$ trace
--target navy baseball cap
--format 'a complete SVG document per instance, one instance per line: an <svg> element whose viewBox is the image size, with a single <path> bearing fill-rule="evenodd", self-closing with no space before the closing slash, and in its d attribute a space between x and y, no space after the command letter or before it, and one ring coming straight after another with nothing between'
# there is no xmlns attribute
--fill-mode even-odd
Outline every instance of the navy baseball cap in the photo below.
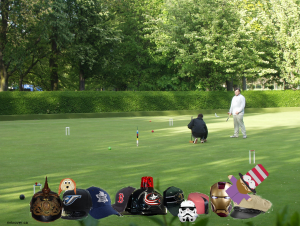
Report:
<svg viewBox="0 0 300 226"><path fill-rule="evenodd" d="M112 208L111 204L111 200L109 194L104 190L100 188L96 187L91 187L87 189L91 195L92 201L93 206L89 213L93 218L97 219L101 219L111 215L116 215L120 216L120 215L117 211Z"/></svg>
<svg viewBox="0 0 300 226"><path fill-rule="evenodd" d="M131 187L127 187L118 191L115 198L115 204L112 205L113 208L118 212L122 214L124 212L129 200L130 195L136 190L135 188Z"/></svg>

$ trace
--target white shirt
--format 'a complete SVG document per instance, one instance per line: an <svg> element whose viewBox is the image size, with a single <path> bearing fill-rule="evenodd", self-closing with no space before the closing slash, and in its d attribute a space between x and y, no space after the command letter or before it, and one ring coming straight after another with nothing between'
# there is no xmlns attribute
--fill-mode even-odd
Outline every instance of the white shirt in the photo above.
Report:
<svg viewBox="0 0 300 226"><path fill-rule="evenodd" d="M231 106L229 112L230 113L233 115L237 115L236 112L239 112L238 116L239 115L244 115L244 111L246 100L245 102L245 97L243 95L239 94L238 96L234 96L232 99Z"/></svg>

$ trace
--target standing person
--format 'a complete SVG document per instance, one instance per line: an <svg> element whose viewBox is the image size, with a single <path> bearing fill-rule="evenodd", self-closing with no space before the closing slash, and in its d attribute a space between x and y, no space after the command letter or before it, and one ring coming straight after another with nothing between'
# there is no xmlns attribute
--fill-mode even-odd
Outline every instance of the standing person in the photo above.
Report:
<svg viewBox="0 0 300 226"><path fill-rule="evenodd" d="M240 94L241 92L239 88L235 89L235 96L232 98L231 105L229 112L229 116L233 115L234 123L234 135L229 137L233 138L237 138L239 134L239 127L241 127L241 131L243 135L243 138L247 138L246 131L243 120L245 104L246 103L245 98L244 96Z"/></svg>
<svg viewBox="0 0 300 226"><path fill-rule="evenodd" d="M188 128L192 130L192 134L194 138L194 142L192 143L196 144L199 137L201 139L201 143L203 143L207 141L208 131L207 127L204 121L203 120L203 114L198 114L198 116L196 119L192 119L190 123L188 124Z"/></svg>

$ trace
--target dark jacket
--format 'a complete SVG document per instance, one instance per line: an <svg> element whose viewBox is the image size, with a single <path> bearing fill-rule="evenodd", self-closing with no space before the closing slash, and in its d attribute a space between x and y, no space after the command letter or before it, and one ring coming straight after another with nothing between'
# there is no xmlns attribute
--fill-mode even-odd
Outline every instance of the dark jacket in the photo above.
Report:
<svg viewBox="0 0 300 226"><path fill-rule="evenodd" d="M188 128L193 130L191 131L196 134L203 134L208 133L208 130L206 125L202 118L195 118L197 119L193 119L188 125Z"/></svg>

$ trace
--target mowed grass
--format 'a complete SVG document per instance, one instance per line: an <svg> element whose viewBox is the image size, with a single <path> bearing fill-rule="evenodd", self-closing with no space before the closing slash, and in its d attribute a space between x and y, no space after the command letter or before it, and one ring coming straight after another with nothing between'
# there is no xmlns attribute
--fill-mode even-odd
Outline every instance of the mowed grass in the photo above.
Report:
<svg viewBox="0 0 300 226"><path fill-rule="evenodd" d="M33 194L33 185L36 181L43 184L47 175L50 190L57 192L60 181L64 178L72 178L76 183L78 188L86 189L91 186L97 186L107 191L114 204L117 191L124 187L131 186L139 189L141 177L151 175L154 179L154 186L162 192L170 186L176 186L183 190L186 198L190 192L200 192L209 195L210 187L218 181L229 181L227 176L231 174L237 178L239 173L245 174L257 164L262 164L269 173L269 177L257 187L257 194L272 202L272 207L267 213L248 220L239 220L229 217L221 218L210 210L208 216L199 216L198 220L204 217L208 217L210 226L229 225L243 225L252 220L256 226L275 225L276 214L284 205L289 205L291 212L300 211L299 203L300 159L299 143L300 131L299 127L300 121L299 112L278 112L280 113L246 114L244 120L247 131L248 139L242 139L242 134L238 139L229 138L233 133L233 118L226 122L227 114L220 114L218 118L213 115L203 115L209 130L208 142L204 144L190 144L190 132L187 128L191 115L173 116L174 126L169 126L169 117L137 117L86 119L7 121L0 121L0 167L1 171L0 182L0 225L6 225L8 221L19 222L28 222L28 225L42 225L31 217L29 209L29 203ZM128 225L132 222L139 226L157 225L145 216L125 217L110 216L99 221L100 226ZM71 221L60 219L50 225L80 225L75 221ZM249 164L249 153L252 149L256 151L256 164ZM137 125L139 130L139 147L136 146L136 135ZM65 136L65 127L70 127L71 136ZM19 194L25 194L25 200L19 200ZM173 216L168 212L167 221ZM181 225L179 220L173 225Z"/></svg>

